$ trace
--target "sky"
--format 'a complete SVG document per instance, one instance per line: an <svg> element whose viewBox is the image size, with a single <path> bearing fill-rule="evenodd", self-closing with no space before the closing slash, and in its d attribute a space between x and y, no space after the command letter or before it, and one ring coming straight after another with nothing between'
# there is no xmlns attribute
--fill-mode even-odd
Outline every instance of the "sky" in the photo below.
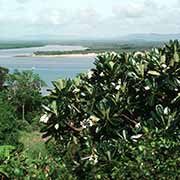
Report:
<svg viewBox="0 0 180 180"><path fill-rule="evenodd" d="M144 33L159 33L163 34L176 33L180 33L180 0L103 0L0 0L0 39L30 39L39 38L49 39L53 38L66 39L93 39L119 37L129 34Z"/></svg>

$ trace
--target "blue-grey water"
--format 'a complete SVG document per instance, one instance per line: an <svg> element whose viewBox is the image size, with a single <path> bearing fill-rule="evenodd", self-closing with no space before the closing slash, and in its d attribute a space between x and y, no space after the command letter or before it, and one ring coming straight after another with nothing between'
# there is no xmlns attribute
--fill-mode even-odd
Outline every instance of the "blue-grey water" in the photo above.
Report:
<svg viewBox="0 0 180 180"><path fill-rule="evenodd" d="M57 51L82 50L86 48L79 46L69 46L51 45L49 46L48 46L32 48L10 49L6 50L0 50L0 66L9 68L10 72L12 72L16 69L20 70L33 70L34 72L39 74L42 79L46 82L49 87L52 87L51 81L53 81L60 78L72 78L76 76L78 74L87 71L93 67L94 57L78 57L80 56L74 57L16 57L14 56L21 55L31 55L33 52L38 51L53 51L53 50Z"/></svg>

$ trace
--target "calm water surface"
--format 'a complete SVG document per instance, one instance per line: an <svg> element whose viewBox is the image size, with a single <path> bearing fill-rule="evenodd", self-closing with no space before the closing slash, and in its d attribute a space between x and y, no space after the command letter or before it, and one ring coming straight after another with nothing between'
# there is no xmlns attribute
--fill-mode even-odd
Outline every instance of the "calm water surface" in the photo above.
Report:
<svg viewBox="0 0 180 180"><path fill-rule="evenodd" d="M6 67L10 69L11 72L15 70L15 69L22 70L32 70L36 73L38 73L43 80L47 83L49 87L52 87L51 81L61 78L72 78L76 76L78 74L82 72L85 72L93 67L94 57L14 57L17 55L31 55L33 52L38 51L57 51L82 50L86 48L79 46L70 46L50 45L48 46L32 48L24 48L18 49L4 50L0 50L0 66Z"/></svg>

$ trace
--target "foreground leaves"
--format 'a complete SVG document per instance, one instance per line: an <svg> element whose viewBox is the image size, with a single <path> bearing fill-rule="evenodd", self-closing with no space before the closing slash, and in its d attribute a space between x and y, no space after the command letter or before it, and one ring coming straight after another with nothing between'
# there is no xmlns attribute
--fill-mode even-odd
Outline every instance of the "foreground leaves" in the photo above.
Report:
<svg viewBox="0 0 180 180"><path fill-rule="evenodd" d="M95 63L95 68L90 70L88 73L83 74L72 80L59 80L53 83L55 88L48 97L48 105L44 110L48 119L42 131L45 137L49 137L56 140L59 145L58 153L76 176L80 179L144 179L149 176L152 179L175 179L179 177L179 172L177 168L179 165L179 142L180 136L179 132L180 124L180 103L179 99L180 87L180 46L178 41L170 41L170 43L159 49L153 49L148 52L123 53L119 54L111 53L106 53L97 57ZM172 154L171 158L167 157L169 153Z"/></svg>

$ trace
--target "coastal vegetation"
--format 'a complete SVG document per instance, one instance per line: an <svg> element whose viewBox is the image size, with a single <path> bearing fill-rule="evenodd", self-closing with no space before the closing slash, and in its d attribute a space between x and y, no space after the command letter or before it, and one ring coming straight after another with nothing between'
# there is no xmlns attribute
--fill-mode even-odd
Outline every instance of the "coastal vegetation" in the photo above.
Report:
<svg viewBox="0 0 180 180"><path fill-rule="evenodd" d="M99 54L113 51L117 53L127 52L140 51L149 50L153 48L154 47L158 47L162 46L162 43L158 42L138 42L134 43L130 42L109 42L102 41L103 42L81 42L74 44L76 45L80 45L85 47L89 47L84 50L80 50L64 51L37 51L33 53L34 55L39 56L47 56L60 55L83 54L81 55L94 53L96 54Z"/></svg>
<svg viewBox="0 0 180 180"><path fill-rule="evenodd" d="M95 63L95 67L88 72L79 75L73 79L60 79L52 82L54 87L46 97L42 97L40 91L41 87L45 85L37 75L30 71L21 72L17 71L10 75L5 68L0 68L0 164L0 179L23 179L28 180L33 179L46 180L44 179L95 180L101 179L105 180L120 179L124 180L139 179L150 179L175 180L180 178L180 133L180 45L178 41L171 41L162 47L154 48L150 50L146 50L129 52L106 52L96 57Z"/></svg>
<svg viewBox="0 0 180 180"><path fill-rule="evenodd" d="M11 42L0 42L0 50L5 49L10 49L25 48L38 47L46 45L42 42L34 42L20 41L21 42L17 41L19 42L13 41L14 42L9 41Z"/></svg>

